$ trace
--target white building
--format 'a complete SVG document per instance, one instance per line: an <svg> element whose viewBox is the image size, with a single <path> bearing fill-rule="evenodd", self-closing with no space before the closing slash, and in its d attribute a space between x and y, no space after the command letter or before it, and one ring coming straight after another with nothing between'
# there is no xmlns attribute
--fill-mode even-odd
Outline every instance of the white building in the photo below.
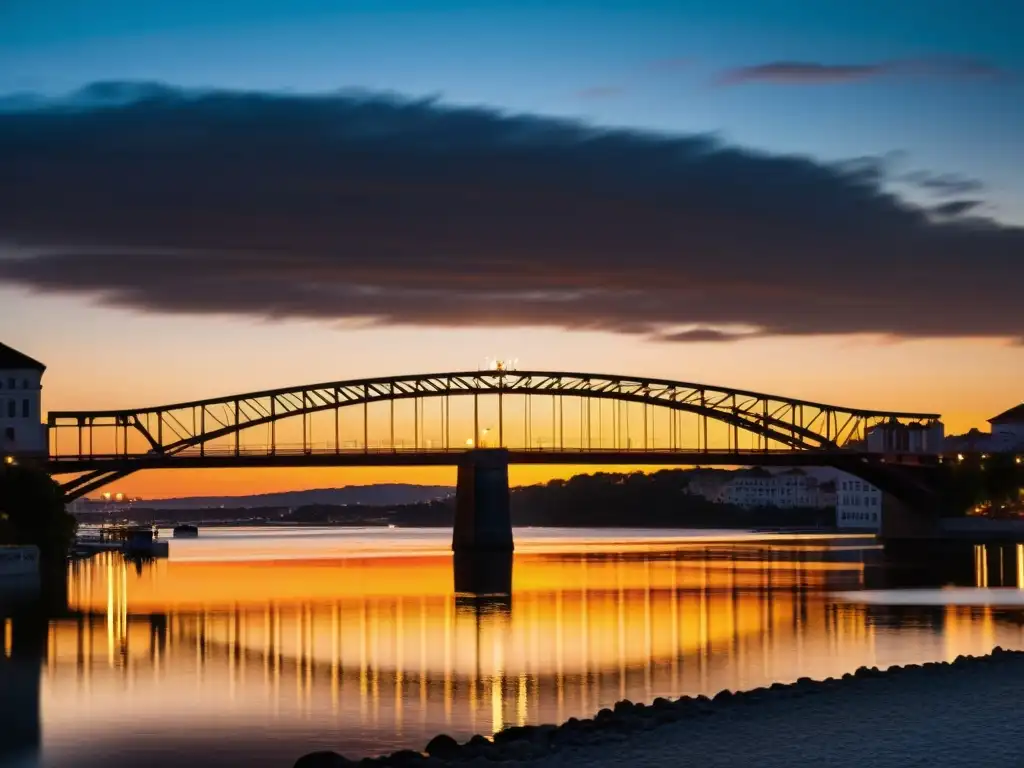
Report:
<svg viewBox="0 0 1024 768"><path fill-rule="evenodd" d="M737 471L730 481L721 487L717 498L711 500L746 508L761 507L800 508L818 508L828 505L827 495L828 489L822 488L817 479L800 469L793 469L774 474L759 468Z"/></svg>
<svg viewBox="0 0 1024 768"><path fill-rule="evenodd" d="M866 432L866 450L873 453L932 454L939 454L944 450L944 426L941 421L920 422L905 424L893 420L888 422L870 427Z"/></svg>
<svg viewBox="0 0 1024 768"><path fill-rule="evenodd" d="M1020 447L1024 447L1024 402L988 420L991 425L992 438L997 444L1006 446L1010 450Z"/></svg>
<svg viewBox="0 0 1024 768"><path fill-rule="evenodd" d="M947 437L944 449L949 452L977 453L1024 452L1024 402L988 420L992 432L986 433L973 428L966 434Z"/></svg>
<svg viewBox="0 0 1024 768"><path fill-rule="evenodd" d="M882 522L882 492L863 480L844 474L836 480L836 526L841 529L880 531Z"/></svg>
<svg viewBox="0 0 1024 768"><path fill-rule="evenodd" d="M0 343L0 456L45 455L48 449L45 426L42 425L41 390L41 379L45 369L45 365L10 347Z"/></svg>

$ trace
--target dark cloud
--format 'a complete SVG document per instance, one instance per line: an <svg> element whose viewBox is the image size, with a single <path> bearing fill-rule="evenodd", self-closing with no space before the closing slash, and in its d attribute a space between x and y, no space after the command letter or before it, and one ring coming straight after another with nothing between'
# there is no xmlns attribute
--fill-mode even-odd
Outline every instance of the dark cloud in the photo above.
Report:
<svg viewBox="0 0 1024 768"><path fill-rule="evenodd" d="M981 181L956 174L938 174L920 170L904 174L900 180L913 185L937 197L955 197L976 194L984 191L985 187Z"/></svg>
<svg viewBox="0 0 1024 768"><path fill-rule="evenodd" d="M896 60L863 64L829 64L801 61L778 61L728 70L719 77L720 84L733 85L752 82L791 84L814 84L851 82L891 76L998 79L1007 77L1008 73L989 63L970 58L950 57L933 57L931 58Z"/></svg>
<svg viewBox="0 0 1024 768"><path fill-rule="evenodd" d="M954 200L934 206L932 210L936 214L949 217L962 216L973 211L981 205L981 201L975 200Z"/></svg>
<svg viewBox="0 0 1024 768"><path fill-rule="evenodd" d="M37 290L90 296L107 305L174 313L232 314L260 318L308 318L366 324L537 326L611 331L664 340L722 340L738 327L753 335L877 333L901 337L976 336L1018 338L1023 336L1024 230L972 217L944 218L886 192L880 168L864 159L843 166L749 151L706 136L677 136L595 128L571 122L361 94L302 96L219 92L185 93L164 87L107 85L68 105L0 115L0 251L21 256L0 258L0 281Z"/></svg>
<svg viewBox="0 0 1024 768"><path fill-rule="evenodd" d="M721 330L705 328L698 328L682 331L658 334L654 338L659 341L670 342L726 342L747 339L759 335L757 332L730 332Z"/></svg>

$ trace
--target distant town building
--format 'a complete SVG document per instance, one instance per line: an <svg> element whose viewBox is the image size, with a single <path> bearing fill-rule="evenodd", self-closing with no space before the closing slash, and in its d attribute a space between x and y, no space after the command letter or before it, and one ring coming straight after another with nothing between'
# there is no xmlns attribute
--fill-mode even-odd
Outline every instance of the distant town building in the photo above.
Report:
<svg viewBox="0 0 1024 768"><path fill-rule="evenodd" d="M42 412L41 403L41 379L46 367L38 361L0 342L0 456L5 458L27 455L45 455L48 447L45 427L41 423Z"/></svg>
<svg viewBox="0 0 1024 768"><path fill-rule="evenodd" d="M834 508L837 503L837 484L835 480L828 480L823 482L819 481L818 492L822 508Z"/></svg>
<svg viewBox="0 0 1024 768"><path fill-rule="evenodd" d="M988 420L991 426L992 435L994 440L1012 447L1024 446L1024 402Z"/></svg>
<svg viewBox="0 0 1024 768"><path fill-rule="evenodd" d="M936 454L944 451L944 426L941 421L919 422L903 424L894 419L871 427L866 430L866 450L873 453Z"/></svg>
<svg viewBox="0 0 1024 768"><path fill-rule="evenodd" d="M836 524L838 528L877 531L881 529L882 517L882 492L878 489L862 480L844 474L836 483Z"/></svg>
<svg viewBox="0 0 1024 768"><path fill-rule="evenodd" d="M990 453L1024 451L1024 402L989 419L991 432L986 433L974 428L962 435L950 436L945 440L945 451L950 452L954 451L969 453L992 452Z"/></svg>
<svg viewBox="0 0 1024 768"><path fill-rule="evenodd" d="M734 471L712 470L695 470L687 492L703 496L713 502L733 505L749 509L758 507L835 509L837 528L854 531L877 531L881 530L883 495L881 491L868 483L845 472L828 467L801 469L790 469L773 473L765 469L755 468Z"/></svg>
<svg viewBox="0 0 1024 768"><path fill-rule="evenodd" d="M823 490L818 480L800 469L792 469L774 474L760 467L734 472L728 482L721 485L714 497L707 497L711 500L745 508L764 507L791 508L818 508L829 506L828 501L834 499L834 491Z"/></svg>

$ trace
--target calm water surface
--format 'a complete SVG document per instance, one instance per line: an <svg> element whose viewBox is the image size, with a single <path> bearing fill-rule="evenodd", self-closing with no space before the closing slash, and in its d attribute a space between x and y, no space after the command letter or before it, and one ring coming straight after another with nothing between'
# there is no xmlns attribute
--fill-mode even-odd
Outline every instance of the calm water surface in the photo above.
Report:
<svg viewBox="0 0 1024 768"><path fill-rule="evenodd" d="M114 555L74 563L56 597L46 596L46 616L20 606L3 608L5 655L0 661L0 701L30 719L38 709L41 747L28 764L44 766L189 766L233 764L287 768L304 752L331 748L353 757L422 745L439 731L462 737L519 724L587 716L623 697L637 700L756 687L776 681L835 676L864 665L885 666L988 652L993 646L1024 647L1024 553L1018 548L973 551L937 570L893 568L870 542L857 538L785 537L718 532L519 529L510 595L456 594L447 530L204 529L199 540L172 540L170 559L135 566Z"/></svg>

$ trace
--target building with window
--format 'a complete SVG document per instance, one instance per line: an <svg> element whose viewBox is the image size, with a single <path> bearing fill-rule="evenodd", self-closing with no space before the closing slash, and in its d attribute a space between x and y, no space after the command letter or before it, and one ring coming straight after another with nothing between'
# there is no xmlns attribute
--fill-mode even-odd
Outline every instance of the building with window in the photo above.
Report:
<svg viewBox="0 0 1024 768"><path fill-rule="evenodd" d="M774 474L760 467L735 472L729 481L721 487L716 498L710 500L746 508L763 507L794 508L821 508L829 505L828 489L822 487L818 480L800 469L792 469Z"/></svg>
<svg viewBox="0 0 1024 768"><path fill-rule="evenodd" d="M1018 448L1024 448L1024 402L988 420L991 426L991 431L994 442L1011 450Z"/></svg>
<svg viewBox="0 0 1024 768"><path fill-rule="evenodd" d="M41 380L46 367L42 363L0 342L0 455L17 457L24 455L45 455L47 450L46 428L42 425L41 390Z"/></svg>
<svg viewBox="0 0 1024 768"><path fill-rule="evenodd" d="M841 529L880 531L882 522L882 491L861 480L843 473L836 481L836 526Z"/></svg>
<svg viewBox="0 0 1024 768"><path fill-rule="evenodd" d="M958 451L963 453L1000 452L1024 452L1024 402L989 419L990 429L988 433L973 429L963 435L949 436L945 442L945 451L950 452Z"/></svg>
<svg viewBox="0 0 1024 768"><path fill-rule="evenodd" d="M922 423L902 424L894 419L888 422L870 427L866 431L866 450L873 453L936 454L943 452L945 439L944 426L941 421L936 420Z"/></svg>

